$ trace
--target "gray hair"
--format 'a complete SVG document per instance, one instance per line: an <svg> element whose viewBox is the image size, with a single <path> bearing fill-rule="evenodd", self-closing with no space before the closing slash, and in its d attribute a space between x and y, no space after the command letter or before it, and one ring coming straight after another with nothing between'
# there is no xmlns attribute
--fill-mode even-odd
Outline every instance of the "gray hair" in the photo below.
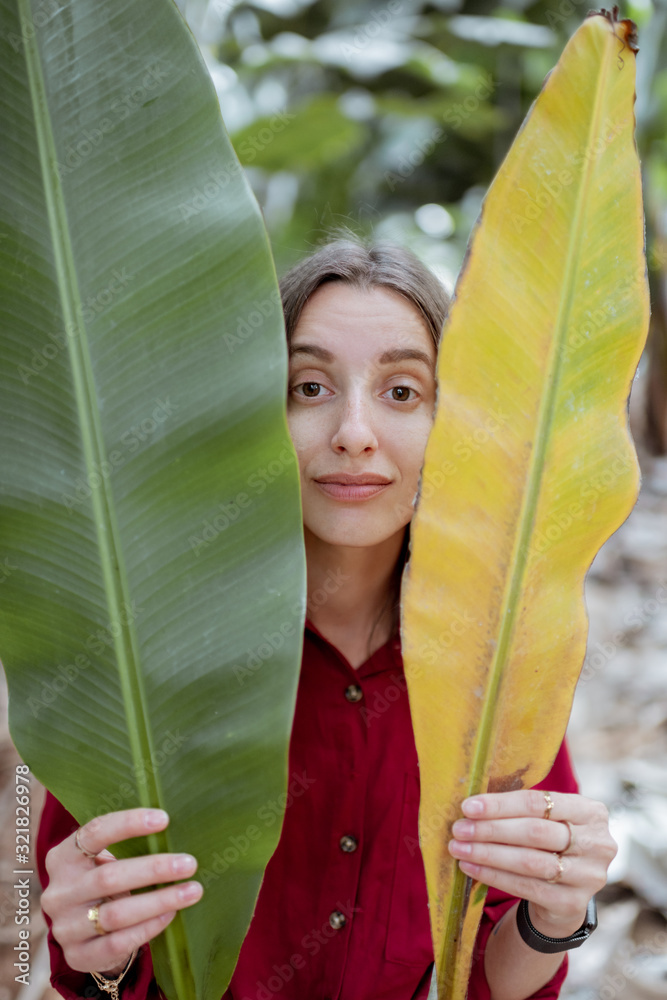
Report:
<svg viewBox="0 0 667 1000"><path fill-rule="evenodd" d="M365 290L375 287L384 287L399 293L411 303L421 315L437 349L450 305L450 298L443 284L413 251L387 240L366 241L350 232L331 240L290 268L280 281L279 285L285 319L287 341L291 340L303 309L310 296L325 282L340 281Z"/></svg>

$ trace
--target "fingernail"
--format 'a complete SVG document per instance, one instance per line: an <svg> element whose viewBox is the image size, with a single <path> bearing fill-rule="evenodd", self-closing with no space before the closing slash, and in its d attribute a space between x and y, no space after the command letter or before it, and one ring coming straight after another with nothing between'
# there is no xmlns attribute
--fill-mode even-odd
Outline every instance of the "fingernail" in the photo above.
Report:
<svg viewBox="0 0 667 1000"><path fill-rule="evenodd" d="M164 810L158 809L146 811L144 819L145 825L150 828L156 828L163 827L169 820L169 816Z"/></svg>
<svg viewBox="0 0 667 1000"><path fill-rule="evenodd" d="M475 824L466 820L458 820L453 824L452 831L456 837L472 837L475 830Z"/></svg>
<svg viewBox="0 0 667 1000"><path fill-rule="evenodd" d="M480 816L483 812L483 803L478 799L474 798L470 798L463 801L462 808L465 814L469 816Z"/></svg>
<svg viewBox="0 0 667 1000"><path fill-rule="evenodd" d="M468 855L472 853L472 845L468 843L452 840L449 845L451 853L455 855Z"/></svg>
<svg viewBox="0 0 667 1000"><path fill-rule="evenodd" d="M459 868L466 874L473 876L479 873L479 866L470 862L461 861L459 864Z"/></svg>
<svg viewBox="0 0 667 1000"><path fill-rule="evenodd" d="M183 901L194 901L200 898L203 893L203 886L199 883L195 881L186 884L179 888L178 893L179 899Z"/></svg>
<svg viewBox="0 0 667 1000"><path fill-rule="evenodd" d="M175 873L182 874L192 872L196 867L197 863L195 858L188 854L183 854L173 858L172 866Z"/></svg>

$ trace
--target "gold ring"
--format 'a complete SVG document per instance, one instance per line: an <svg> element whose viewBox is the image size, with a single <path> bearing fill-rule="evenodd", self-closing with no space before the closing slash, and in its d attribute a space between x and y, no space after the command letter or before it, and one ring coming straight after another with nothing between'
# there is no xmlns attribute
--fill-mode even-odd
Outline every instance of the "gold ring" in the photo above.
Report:
<svg viewBox="0 0 667 1000"><path fill-rule="evenodd" d="M90 852L81 844L80 839L80 833L82 828L80 827L76 830L75 839L75 844L79 851L87 857L92 858L97 857L97 853Z"/></svg>
<svg viewBox="0 0 667 1000"><path fill-rule="evenodd" d="M93 925L96 933L99 935L105 935L107 932L102 926L99 919L99 905L88 908L87 916L89 920Z"/></svg>
<svg viewBox="0 0 667 1000"><path fill-rule="evenodd" d="M546 880L548 883L553 884L558 883L560 880L564 871L564 866L561 857L559 853L554 852L554 857L556 858L558 865L558 870L556 875Z"/></svg>
<svg viewBox="0 0 667 1000"><path fill-rule="evenodd" d="M561 856L570 853L574 853L573 850L575 842L574 837L574 833L572 824L566 820L562 820L558 821L566 825L568 829L569 833L569 839L566 847L559 852Z"/></svg>
<svg viewBox="0 0 667 1000"><path fill-rule="evenodd" d="M548 791L544 791L543 793L545 800L546 806L544 815L543 819L551 819L550 815L554 805L554 803Z"/></svg>

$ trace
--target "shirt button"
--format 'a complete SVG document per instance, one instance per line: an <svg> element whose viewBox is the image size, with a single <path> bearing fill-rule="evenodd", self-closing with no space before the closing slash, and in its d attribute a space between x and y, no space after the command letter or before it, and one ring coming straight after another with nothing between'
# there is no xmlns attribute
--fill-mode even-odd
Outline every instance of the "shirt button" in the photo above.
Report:
<svg viewBox="0 0 667 1000"><path fill-rule="evenodd" d="M346 921L346 917L342 912L338 911L334 911L330 914L329 921L330 925L336 930L341 929L345 925Z"/></svg>
<svg viewBox="0 0 667 1000"><path fill-rule="evenodd" d="M346 688L345 693L346 699L350 702L356 702L360 701L363 697L363 693L361 688L357 684L352 684Z"/></svg>
<svg viewBox="0 0 667 1000"><path fill-rule="evenodd" d="M350 835L345 835L340 838L339 845L342 851L346 853L355 852L358 846L358 842L356 838Z"/></svg>

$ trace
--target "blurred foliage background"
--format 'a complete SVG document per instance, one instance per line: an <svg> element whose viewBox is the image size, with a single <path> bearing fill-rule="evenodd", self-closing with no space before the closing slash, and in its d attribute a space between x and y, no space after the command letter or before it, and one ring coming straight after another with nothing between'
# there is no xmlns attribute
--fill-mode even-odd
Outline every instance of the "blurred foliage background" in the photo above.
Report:
<svg viewBox="0 0 667 1000"><path fill-rule="evenodd" d="M581 0L510 0L502 6L483 0L177 0L203 52L219 96L224 121L262 209L271 240L279 275L339 225L396 239L414 248L452 291L482 199L532 103L569 38L591 9ZM667 452L667 0L636 0L621 7L618 17L632 17L638 28L636 138L643 174L653 326L646 361L648 367L643 442L657 455Z"/></svg>

